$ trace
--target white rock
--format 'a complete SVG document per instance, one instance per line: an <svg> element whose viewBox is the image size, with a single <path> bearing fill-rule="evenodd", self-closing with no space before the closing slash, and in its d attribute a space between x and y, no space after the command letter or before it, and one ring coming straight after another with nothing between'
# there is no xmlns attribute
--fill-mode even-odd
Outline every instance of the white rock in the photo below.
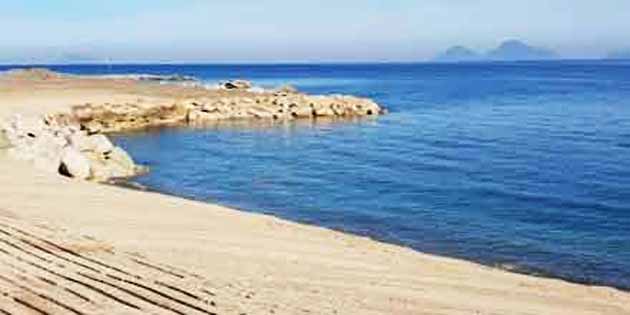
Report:
<svg viewBox="0 0 630 315"><path fill-rule="evenodd" d="M84 150L88 141L87 138L88 138L87 134L86 134L82 132L77 132L79 133L73 133L69 135L68 136L68 140L70 145L76 149L80 151Z"/></svg>
<svg viewBox="0 0 630 315"><path fill-rule="evenodd" d="M97 158L93 157L91 160L92 164L91 165L91 171L92 179L98 182L102 182L115 177L113 173L112 167L106 163L106 161L101 160Z"/></svg>
<svg viewBox="0 0 630 315"><path fill-rule="evenodd" d="M83 152L88 151L92 151L98 153L103 153L111 151L114 147L110 140L104 135L100 134L88 136L82 133L75 133L70 136L70 144L76 149Z"/></svg>
<svg viewBox="0 0 630 315"><path fill-rule="evenodd" d="M58 174L61 163L61 155L51 151L48 152L43 152L36 154L33 158L33 163L36 168L41 171L50 174Z"/></svg>
<svg viewBox="0 0 630 315"><path fill-rule="evenodd" d="M120 177L128 176L132 176L135 172L136 164L126 151L119 147L115 147L108 156L110 162L117 165L121 173L126 175Z"/></svg>
<svg viewBox="0 0 630 315"><path fill-rule="evenodd" d="M44 121L41 117L26 117L16 116L14 122L14 128L21 133L26 135L32 138L34 138L44 133L47 128Z"/></svg>
<svg viewBox="0 0 630 315"><path fill-rule="evenodd" d="M89 139L92 144L95 151L99 153L103 153L111 151L114 149L114 145L112 143L105 135L100 134L98 135L94 135L89 137Z"/></svg>
<svg viewBox="0 0 630 315"><path fill-rule="evenodd" d="M64 173L74 178L81 179L83 180L89 178L91 169L89 159L79 151L72 147L66 147L63 152L61 160L61 167Z"/></svg>
<svg viewBox="0 0 630 315"><path fill-rule="evenodd" d="M130 177L138 175L139 168L128 154L123 149L116 147L106 154L100 155L93 153L86 153L92 163L92 179L98 181L105 181L109 179Z"/></svg>

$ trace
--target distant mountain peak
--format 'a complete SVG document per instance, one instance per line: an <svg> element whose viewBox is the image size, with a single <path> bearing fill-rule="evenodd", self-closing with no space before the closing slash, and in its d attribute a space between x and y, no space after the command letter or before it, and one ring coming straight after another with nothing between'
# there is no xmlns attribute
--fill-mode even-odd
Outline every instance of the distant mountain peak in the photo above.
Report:
<svg viewBox="0 0 630 315"><path fill-rule="evenodd" d="M474 54L474 52L466 47L465 46L457 45L458 46L454 46L448 49L447 52L461 52L470 53Z"/></svg>
<svg viewBox="0 0 630 315"><path fill-rule="evenodd" d="M453 46L437 56L434 60L440 62L457 62L480 61L516 61L539 60L544 60L555 59L557 56L553 51L542 48L531 46L519 40L505 40L496 48L485 54L479 54L461 45Z"/></svg>
<svg viewBox="0 0 630 315"><path fill-rule="evenodd" d="M535 60L541 60L556 59L556 54L552 51L547 49L531 46L519 40L508 40L503 42L495 49L488 52L487 59L492 60L516 61Z"/></svg>
<svg viewBox="0 0 630 315"><path fill-rule="evenodd" d="M529 47L528 45L523 42L519 40L513 39L509 39L511 40L506 40L502 42L499 46L499 48L514 47L519 47L517 48L525 47Z"/></svg>
<svg viewBox="0 0 630 315"><path fill-rule="evenodd" d="M444 52L439 55L435 58L436 61L445 62L455 62L472 61L479 60L480 58L479 54L472 50L466 47L458 45L451 47Z"/></svg>

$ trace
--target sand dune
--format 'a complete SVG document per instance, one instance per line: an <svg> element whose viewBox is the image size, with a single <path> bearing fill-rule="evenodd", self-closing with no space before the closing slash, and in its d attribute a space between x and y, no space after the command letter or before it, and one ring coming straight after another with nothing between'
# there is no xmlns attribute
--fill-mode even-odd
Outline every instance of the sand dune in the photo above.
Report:
<svg viewBox="0 0 630 315"><path fill-rule="evenodd" d="M73 180L37 171L31 165L11 159L0 151L0 314L300 314L630 314L630 294L609 288L592 287L510 273L463 261L423 254L412 250L321 228L293 223L267 216L246 213L224 207L156 194ZM119 88L114 86L64 89L54 87L24 85L9 88L0 86L0 119L15 113L45 113L98 98L137 97L129 87Z"/></svg>

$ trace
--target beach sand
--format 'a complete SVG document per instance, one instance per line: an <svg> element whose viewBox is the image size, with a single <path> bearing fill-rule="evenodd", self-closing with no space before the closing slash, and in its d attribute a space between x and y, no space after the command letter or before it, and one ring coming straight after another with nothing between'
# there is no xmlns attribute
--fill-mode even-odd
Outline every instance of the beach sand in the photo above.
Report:
<svg viewBox="0 0 630 315"><path fill-rule="evenodd" d="M19 314L212 314L579 314L630 314L630 294L613 289L587 286L507 272L464 261L423 254L412 250L330 230L169 196L74 180L40 172L27 163L13 160L0 150L0 313ZM9 83L0 79L0 120L19 112L26 115L56 113L84 103L144 99L149 102L169 102L178 97L169 87L116 81L73 80L62 84L48 84L43 80Z"/></svg>

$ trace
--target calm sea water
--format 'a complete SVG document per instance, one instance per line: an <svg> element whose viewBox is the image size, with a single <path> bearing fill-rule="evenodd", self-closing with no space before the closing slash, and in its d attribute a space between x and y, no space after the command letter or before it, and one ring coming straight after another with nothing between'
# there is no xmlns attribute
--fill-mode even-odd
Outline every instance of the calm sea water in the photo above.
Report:
<svg viewBox="0 0 630 315"><path fill-rule="evenodd" d="M270 126L228 125L207 129L173 129L125 135L115 139L139 161L152 167L152 172L137 181L159 191L352 232L424 251L573 280L630 289L630 62L551 62L541 63L364 65L172 66L67 66L54 69L74 73L138 73L194 75L211 83L226 78L247 78L264 87L288 83L313 93L348 93L374 98L392 112L377 119L331 123L295 123Z"/></svg>

